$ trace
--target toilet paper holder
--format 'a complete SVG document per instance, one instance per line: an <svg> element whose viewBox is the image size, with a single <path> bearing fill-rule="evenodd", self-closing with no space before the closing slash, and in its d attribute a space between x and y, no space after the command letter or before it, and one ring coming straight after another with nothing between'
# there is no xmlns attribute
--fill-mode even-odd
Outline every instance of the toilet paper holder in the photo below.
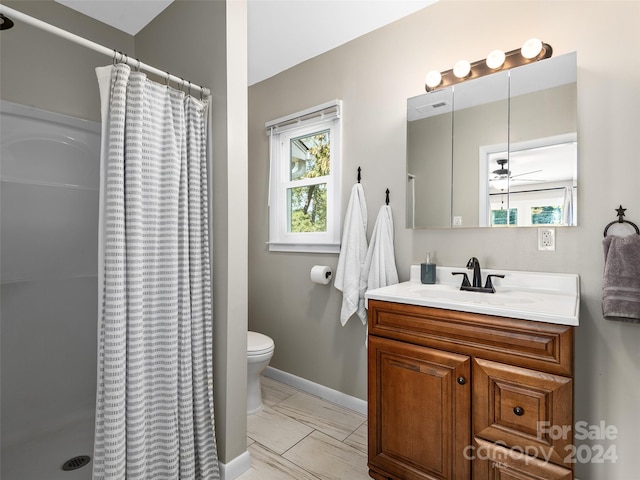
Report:
<svg viewBox="0 0 640 480"><path fill-rule="evenodd" d="M331 278L333 273L331 267L327 266L320 265L316 265L312 267L310 274L310 278L313 283L321 284L325 285L331 282Z"/></svg>

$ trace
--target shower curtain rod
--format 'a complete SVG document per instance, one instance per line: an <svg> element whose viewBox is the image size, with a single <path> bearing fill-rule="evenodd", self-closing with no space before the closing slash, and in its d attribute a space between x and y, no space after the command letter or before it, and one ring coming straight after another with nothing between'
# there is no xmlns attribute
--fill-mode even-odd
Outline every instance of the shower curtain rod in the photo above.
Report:
<svg viewBox="0 0 640 480"><path fill-rule="evenodd" d="M178 84L185 86L198 92L205 96L209 96L211 93L209 89L184 80L184 79L170 74L140 61L125 54L109 48L42 21L11 8L0 4L0 12L14 20L17 20L46 31L103 54L112 57L115 61L119 55L119 61L137 69L141 69Z"/></svg>

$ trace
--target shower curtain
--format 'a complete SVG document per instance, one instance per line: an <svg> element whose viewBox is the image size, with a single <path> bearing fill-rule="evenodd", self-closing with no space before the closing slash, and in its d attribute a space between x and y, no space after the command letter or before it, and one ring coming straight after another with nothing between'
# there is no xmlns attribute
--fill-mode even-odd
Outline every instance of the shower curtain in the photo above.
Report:
<svg viewBox="0 0 640 480"><path fill-rule="evenodd" d="M143 73L132 71L125 63L96 69L100 86L103 121L100 209L100 277L101 283L98 334L98 368L93 479L159 480L215 479L219 477L214 425L212 384L212 320L208 228L206 149L207 141L207 104L182 92L151 81Z"/></svg>

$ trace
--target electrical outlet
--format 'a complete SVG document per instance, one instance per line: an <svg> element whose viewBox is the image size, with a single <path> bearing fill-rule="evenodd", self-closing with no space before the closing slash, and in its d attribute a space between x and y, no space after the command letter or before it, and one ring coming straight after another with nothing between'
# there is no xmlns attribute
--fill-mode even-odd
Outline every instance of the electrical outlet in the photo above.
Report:
<svg viewBox="0 0 640 480"><path fill-rule="evenodd" d="M555 228L551 227L542 227L538 229L538 250L543 251L555 251Z"/></svg>
<svg viewBox="0 0 640 480"><path fill-rule="evenodd" d="M461 226L462 224L462 217L460 216L454 216L453 219L453 225L456 226Z"/></svg>

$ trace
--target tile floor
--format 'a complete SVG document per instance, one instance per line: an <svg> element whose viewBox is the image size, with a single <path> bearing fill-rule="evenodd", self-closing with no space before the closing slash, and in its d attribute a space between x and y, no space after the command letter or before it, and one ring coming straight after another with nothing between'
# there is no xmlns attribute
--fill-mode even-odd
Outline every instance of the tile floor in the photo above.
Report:
<svg viewBox="0 0 640 480"><path fill-rule="evenodd" d="M251 455L251 468L237 480L369 480L367 465L367 429L366 416L308 394L267 377L262 377L264 410L248 417L248 449Z"/></svg>

